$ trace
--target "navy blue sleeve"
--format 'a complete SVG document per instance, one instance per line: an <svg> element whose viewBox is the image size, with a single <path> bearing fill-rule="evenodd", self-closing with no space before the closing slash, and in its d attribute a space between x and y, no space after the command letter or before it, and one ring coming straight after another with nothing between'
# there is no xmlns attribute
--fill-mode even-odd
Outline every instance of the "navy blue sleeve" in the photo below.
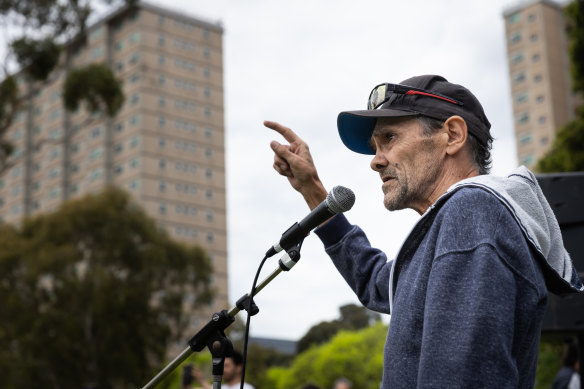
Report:
<svg viewBox="0 0 584 389"><path fill-rule="evenodd" d="M344 215L338 214L315 231L325 246L326 251L345 280L355 293L362 304L372 310L383 313L389 313L390 309L389 300L389 277L392 263L387 261L386 255L380 250L372 247L364 233L359 227L350 224Z"/></svg>

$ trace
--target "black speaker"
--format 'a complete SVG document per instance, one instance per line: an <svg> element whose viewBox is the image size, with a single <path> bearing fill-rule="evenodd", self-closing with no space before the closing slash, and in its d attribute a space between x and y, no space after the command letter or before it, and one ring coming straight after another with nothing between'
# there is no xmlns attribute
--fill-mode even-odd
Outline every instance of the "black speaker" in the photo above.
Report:
<svg viewBox="0 0 584 389"><path fill-rule="evenodd" d="M536 177L559 223L562 234L564 245L571 257L581 279L584 279L584 172L571 173L543 174ZM550 294L548 301L548 307L544 318L542 331L547 332L553 331L560 332L584 332L584 294L572 294L562 297Z"/></svg>

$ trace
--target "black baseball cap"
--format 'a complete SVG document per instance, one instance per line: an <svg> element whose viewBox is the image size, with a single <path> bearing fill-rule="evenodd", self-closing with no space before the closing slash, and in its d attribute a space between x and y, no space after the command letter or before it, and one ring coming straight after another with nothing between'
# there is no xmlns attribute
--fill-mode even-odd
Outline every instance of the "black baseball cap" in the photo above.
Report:
<svg viewBox="0 0 584 389"><path fill-rule="evenodd" d="M414 117L423 116L443 120L455 115L461 116L467 123L468 131L477 138L480 143L487 145L492 139L490 132L490 124L478 99L466 87L448 82L445 78L437 75L424 75L410 78L403 81L398 85L401 91L397 93L391 93L388 100L376 109L341 112L338 116L337 123L339 134L343 142L350 150L363 154L375 154L369 143L377 118L400 117ZM413 88L412 93L404 93L408 86Z"/></svg>

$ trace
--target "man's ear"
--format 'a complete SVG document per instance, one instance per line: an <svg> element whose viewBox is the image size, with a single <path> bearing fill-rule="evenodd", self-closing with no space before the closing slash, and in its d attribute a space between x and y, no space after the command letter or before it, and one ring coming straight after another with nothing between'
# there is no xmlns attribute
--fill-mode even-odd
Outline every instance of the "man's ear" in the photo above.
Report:
<svg viewBox="0 0 584 389"><path fill-rule="evenodd" d="M455 155L462 149L466 142L468 135L468 130L467 125L465 121L462 117L458 116L450 116L444 123L443 127L445 132L448 136L448 139L446 147L446 153L450 155Z"/></svg>

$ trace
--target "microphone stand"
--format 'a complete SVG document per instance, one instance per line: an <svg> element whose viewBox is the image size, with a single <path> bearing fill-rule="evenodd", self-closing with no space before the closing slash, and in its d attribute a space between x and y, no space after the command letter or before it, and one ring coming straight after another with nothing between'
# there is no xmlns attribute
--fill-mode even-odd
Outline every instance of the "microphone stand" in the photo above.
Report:
<svg viewBox="0 0 584 389"><path fill-rule="evenodd" d="M212 357L213 389L220 389L223 372L224 362L225 357L230 354L233 348L231 341L225 335L224 330L232 324L235 320L235 316L242 310L246 310L250 316L257 314L260 310L251 298L250 300L249 294L244 294L237 302L235 307L228 311L224 310L218 313L214 313L210 321L196 334L188 341L188 347L184 350L145 385L142 389L152 389L165 378L194 352L200 352L206 347L210 350ZM278 262L278 267L253 290L253 296L257 295L260 291L283 271L288 271L297 263L300 258L300 251L302 241L293 248L285 252Z"/></svg>

